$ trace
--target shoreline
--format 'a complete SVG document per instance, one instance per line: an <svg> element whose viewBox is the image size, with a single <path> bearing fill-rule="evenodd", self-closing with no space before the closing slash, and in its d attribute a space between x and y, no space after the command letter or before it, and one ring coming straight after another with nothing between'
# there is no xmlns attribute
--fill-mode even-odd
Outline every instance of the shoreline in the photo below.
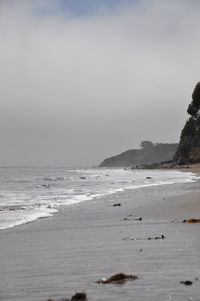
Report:
<svg viewBox="0 0 200 301"><path fill-rule="evenodd" d="M180 168L177 169L184 172L184 171L188 172L186 171L197 173L198 174L199 173L200 175L200 164L191 164L193 165L188 165L184 167Z"/></svg>
<svg viewBox="0 0 200 301"><path fill-rule="evenodd" d="M159 301L162 294L162 301L171 299L176 301L189 300L190 295L194 300L198 299L199 282L194 280L196 276L200 278L199 267L200 249L198 237L199 225L186 225L180 221L185 218L193 218L195 213L200 212L198 197L200 193L199 183L189 183L187 184L176 184L142 188L122 192L112 195L66 207L51 217L13 228L0 231L1 255L0 268L3 272L0 283L1 299L12 301L44 301L50 298L55 300L68 297L79 291L86 291L90 301L108 300L112 301L122 299L126 301L130 301L134 298L138 301L154 300ZM114 285L102 286L94 283L99 279L120 272L138 275L138 280L121 285ZM191 280L195 282L191 288L186 288L179 283L184 280ZM147 240L148 237L152 238L161 235L167 238L162 241ZM120 207L112 207L115 202L121 203ZM135 238L139 241L123 240L125 238ZM143 217L141 221L135 220L139 217ZM172 221L178 219L177 224Z"/></svg>
<svg viewBox="0 0 200 301"><path fill-rule="evenodd" d="M200 173L200 163L190 164L180 165L175 162L171 161L166 161L166 162L147 164L141 164L137 166L133 166L129 168L131 169L147 170L172 170L187 171L185 172L191 171L195 173Z"/></svg>

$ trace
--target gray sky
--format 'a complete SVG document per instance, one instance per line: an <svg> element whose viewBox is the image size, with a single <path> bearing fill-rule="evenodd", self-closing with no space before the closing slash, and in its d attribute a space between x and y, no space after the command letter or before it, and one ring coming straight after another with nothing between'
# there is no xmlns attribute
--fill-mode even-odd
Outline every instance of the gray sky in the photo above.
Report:
<svg viewBox="0 0 200 301"><path fill-rule="evenodd" d="M172 0L111 0L99 5L99 1L41 0L7 1L1 0L0 5L0 132L1 146L0 165L53 165L74 166L97 165L105 158L138 146L142 140L151 140L155 142L177 142L182 128L187 117L186 110L195 85L200 79L199 57L200 49L200 37L199 33L200 23L200 1Z"/></svg>

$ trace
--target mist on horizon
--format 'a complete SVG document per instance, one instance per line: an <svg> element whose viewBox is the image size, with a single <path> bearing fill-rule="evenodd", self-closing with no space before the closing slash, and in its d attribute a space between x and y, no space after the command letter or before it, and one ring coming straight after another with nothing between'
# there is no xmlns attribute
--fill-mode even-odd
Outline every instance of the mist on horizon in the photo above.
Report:
<svg viewBox="0 0 200 301"><path fill-rule="evenodd" d="M40 0L30 1L17 0L7 1L0 2L0 60L1 64L0 75L1 82L0 97L0 127L1 147L0 166L46 165L61 166L88 166L97 165L106 158L133 148L138 148L142 140L165 143L175 143L179 141L180 133L187 117L186 109L191 99L192 92L200 77L198 65L198 58L200 50L199 31L200 22L199 18L200 2L181 0L168 1L160 0L125 0L111 1L108 6L105 0L101 6L94 0L92 7L87 0L83 6L72 5L71 1Z"/></svg>

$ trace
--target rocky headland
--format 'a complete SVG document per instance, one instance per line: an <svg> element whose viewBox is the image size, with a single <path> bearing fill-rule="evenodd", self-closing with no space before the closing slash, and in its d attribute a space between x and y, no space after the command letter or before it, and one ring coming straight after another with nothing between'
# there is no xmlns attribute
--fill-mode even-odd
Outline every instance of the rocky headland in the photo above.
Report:
<svg viewBox="0 0 200 301"><path fill-rule="evenodd" d="M188 107L187 112L190 116L186 122L181 133L179 143L154 143L150 141L142 141L140 149L132 149L124 152L118 155L106 159L98 166L103 167L130 167L134 169L149 169L172 168L190 168L192 165L199 166L200 160L200 81L196 85L192 94L192 100Z"/></svg>
<svg viewBox="0 0 200 301"><path fill-rule="evenodd" d="M171 161L173 158L177 150L178 144L179 143L154 143L150 141L145 141L141 142L141 148L139 149L132 149L115 156L105 159L100 165L100 167L134 167L136 168L143 165L151 165L156 163L156 164L160 163L164 161Z"/></svg>

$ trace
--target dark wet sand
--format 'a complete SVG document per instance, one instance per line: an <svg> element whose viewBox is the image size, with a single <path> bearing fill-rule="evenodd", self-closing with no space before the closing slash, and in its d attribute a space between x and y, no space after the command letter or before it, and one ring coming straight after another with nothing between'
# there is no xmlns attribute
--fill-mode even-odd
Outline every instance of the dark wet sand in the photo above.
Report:
<svg viewBox="0 0 200 301"><path fill-rule="evenodd" d="M66 207L51 218L39 220L35 222L0 232L0 300L29 301L43 301L49 298L58 299L62 297L70 297L77 291L87 291L88 300L136 301L161 301L170 300L183 301L191 300L198 301L200 295L200 224L185 224L180 221L185 218L200 217L200 190L199 183L194 184L157 186L124 192L104 198ZM103 277L107 277L120 272L137 275L139 279L130 281L123 285L99 285L94 282ZM163 240L147 240L148 236L152 238L163 235L167 238ZM192 280L194 285L188 286L179 283L185 280ZM114 202L122 203L120 207L113 207ZM135 221L138 217L142 217L142 221ZM123 220L126 216L129 220ZM197 276L199 280L195 280Z"/></svg>
<svg viewBox="0 0 200 301"><path fill-rule="evenodd" d="M200 164L194 164L190 165L186 168L182 168L178 170L183 171L189 172L188 171L190 172L197 173L199 174L200 172Z"/></svg>

